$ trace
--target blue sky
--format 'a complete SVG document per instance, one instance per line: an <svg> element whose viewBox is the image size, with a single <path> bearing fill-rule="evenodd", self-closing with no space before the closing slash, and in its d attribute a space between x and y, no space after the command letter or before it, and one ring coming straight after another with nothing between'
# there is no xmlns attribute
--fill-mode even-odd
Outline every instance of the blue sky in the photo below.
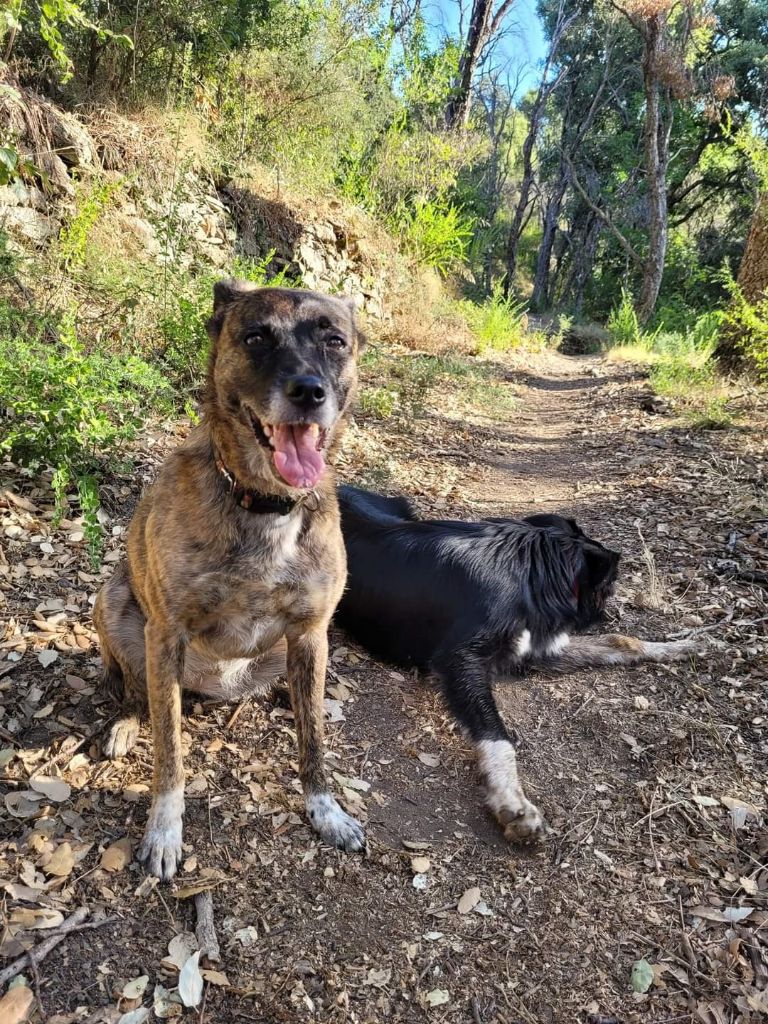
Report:
<svg viewBox="0 0 768 1024"><path fill-rule="evenodd" d="M541 61L544 57L545 43L542 27L536 12L536 0L517 0L509 16L510 31L499 47L499 58L510 62L510 70L513 75L518 67L522 70L518 94L524 93L536 84ZM423 9L426 19L434 25L435 31L444 33L457 31L459 4L458 0L433 0L424 5ZM471 5L471 0L464 0L467 11Z"/></svg>

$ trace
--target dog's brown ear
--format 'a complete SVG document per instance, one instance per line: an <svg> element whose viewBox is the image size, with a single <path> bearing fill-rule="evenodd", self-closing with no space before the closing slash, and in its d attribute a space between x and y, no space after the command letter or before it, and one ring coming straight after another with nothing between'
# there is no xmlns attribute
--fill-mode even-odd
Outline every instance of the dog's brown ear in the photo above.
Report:
<svg viewBox="0 0 768 1024"><path fill-rule="evenodd" d="M250 282L229 278L216 282L213 289L213 315L207 323L207 328L209 335L214 341L218 338L226 312L233 302L250 292L256 290L258 286Z"/></svg>
<svg viewBox="0 0 768 1024"><path fill-rule="evenodd" d="M355 296L351 297L345 297L343 300L346 304L349 310L356 335L358 353L362 352L367 346L367 337L360 327L359 320L359 315L363 305L363 300L362 296Z"/></svg>

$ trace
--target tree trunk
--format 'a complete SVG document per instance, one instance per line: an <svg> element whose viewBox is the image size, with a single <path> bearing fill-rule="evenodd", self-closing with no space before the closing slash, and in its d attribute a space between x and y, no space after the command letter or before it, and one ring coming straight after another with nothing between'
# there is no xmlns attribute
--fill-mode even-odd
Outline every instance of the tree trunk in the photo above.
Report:
<svg viewBox="0 0 768 1024"><path fill-rule="evenodd" d="M549 280L551 256L560 217L560 213L567 186L567 166L561 161L558 179L554 189L547 202L543 222L543 231L541 244L539 249L531 304L534 309L541 310L547 306L549 294Z"/></svg>
<svg viewBox="0 0 768 1024"><path fill-rule="evenodd" d="M758 198L753 215L744 253L741 261L737 278L737 282L744 298L749 304L753 305L768 297L768 192L764 192ZM735 325L726 324L720 334L715 357L729 369L735 369L745 361L739 346L739 333Z"/></svg>
<svg viewBox="0 0 768 1024"><path fill-rule="evenodd" d="M636 312L642 324L646 323L653 314L659 294L665 263L668 235L667 183L669 123L664 123L659 75L659 62L663 49L663 15L654 15L646 20L644 34L643 80L646 105L644 136L644 146L648 215L648 251L644 264L641 291Z"/></svg>
<svg viewBox="0 0 768 1024"><path fill-rule="evenodd" d="M471 102L471 88L480 55L487 39L492 11L492 0L474 0L472 10L467 40L462 52L459 65L459 80L457 86L448 102L445 115L446 127L450 129L465 128L468 124Z"/></svg>
<svg viewBox="0 0 768 1024"><path fill-rule="evenodd" d="M506 275L505 290L508 291L513 288L517 265L518 249L524 226L527 222L526 217L533 178L532 153L538 129L536 122L538 114L534 114L523 147L523 176L520 186L520 192L508 238L506 258Z"/></svg>

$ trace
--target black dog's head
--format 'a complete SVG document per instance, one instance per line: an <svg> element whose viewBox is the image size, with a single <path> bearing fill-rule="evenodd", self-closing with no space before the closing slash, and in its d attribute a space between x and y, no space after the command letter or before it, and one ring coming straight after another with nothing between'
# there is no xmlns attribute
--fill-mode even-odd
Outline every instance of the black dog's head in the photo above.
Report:
<svg viewBox="0 0 768 1024"><path fill-rule="evenodd" d="M526 517L525 522L537 527L550 529L573 543L568 544L570 570L572 577L570 583L571 591L577 607L577 628L585 628L603 618L606 605L613 592L618 574L620 554L606 547L584 533L575 520L552 514L539 514Z"/></svg>
<svg viewBox="0 0 768 1024"><path fill-rule="evenodd" d="M207 327L213 343L209 367L206 402L208 416L231 431L250 476L269 476L289 488L308 489L317 486L325 470L325 456L333 444L351 400L356 382L356 360L363 343L351 301L297 289L258 288L246 282L227 280L214 286L214 313Z"/></svg>

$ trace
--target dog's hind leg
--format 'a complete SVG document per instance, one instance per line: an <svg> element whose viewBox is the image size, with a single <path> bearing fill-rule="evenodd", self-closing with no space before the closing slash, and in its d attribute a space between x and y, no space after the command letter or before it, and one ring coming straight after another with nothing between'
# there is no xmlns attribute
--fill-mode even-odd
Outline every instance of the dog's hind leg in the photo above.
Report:
<svg viewBox="0 0 768 1024"><path fill-rule="evenodd" d="M148 714L146 684L144 634L145 620L131 589L126 567L123 562L98 594L93 613L94 622L100 638L104 687L121 706L121 715L111 726L101 745L105 756L113 759L125 756L134 746L138 738L141 722Z"/></svg>
<svg viewBox="0 0 768 1024"><path fill-rule="evenodd" d="M479 768L486 785L486 804L499 822L508 841L522 843L536 841L544 835L545 822L538 808L526 798L518 776L515 746L516 736L508 731L498 710L492 690L489 665L486 659L465 651L453 651L436 658L433 668L441 682L446 701L459 722L468 733L476 748Z"/></svg>
<svg viewBox="0 0 768 1024"><path fill-rule="evenodd" d="M704 653L705 647L694 639L666 642L653 642L618 634L561 636L552 655L536 659L545 668L565 672L583 667L621 665L626 666L644 662L664 662L681 660Z"/></svg>

